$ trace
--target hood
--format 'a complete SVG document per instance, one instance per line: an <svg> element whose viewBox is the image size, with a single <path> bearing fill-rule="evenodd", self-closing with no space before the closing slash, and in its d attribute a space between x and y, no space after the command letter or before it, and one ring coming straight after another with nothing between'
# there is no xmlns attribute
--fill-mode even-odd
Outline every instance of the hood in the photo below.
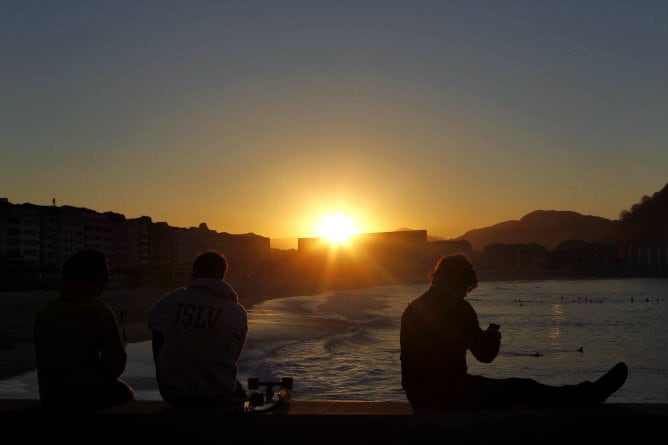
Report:
<svg viewBox="0 0 668 445"><path fill-rule="evenodd" d="M229 284L222 280L206 278L199 278L201 279L196 279L190 282L187 289L197 290L201 290L216 296L233 301L238 302L238 296L236 292Z"/></svg>

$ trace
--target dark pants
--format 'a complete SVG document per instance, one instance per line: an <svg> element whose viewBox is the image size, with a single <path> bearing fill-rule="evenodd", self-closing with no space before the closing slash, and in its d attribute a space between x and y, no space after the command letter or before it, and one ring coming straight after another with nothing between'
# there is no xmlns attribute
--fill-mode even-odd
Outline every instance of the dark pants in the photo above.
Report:
<svg viewBox="0 0 668 445"><path fill-rule="evenodd" d="M425 412L444 409L453 410L475 410L483 408L538 407L570 407L585 406L591 403L591 382L585 382L575 385L564 385L560 386L543 384L529 378L514 378L496 379L479 376L467 375L455 382L441 382L440 387L433 386L422 391L407 391L407 396L415 412Z"/></svg>

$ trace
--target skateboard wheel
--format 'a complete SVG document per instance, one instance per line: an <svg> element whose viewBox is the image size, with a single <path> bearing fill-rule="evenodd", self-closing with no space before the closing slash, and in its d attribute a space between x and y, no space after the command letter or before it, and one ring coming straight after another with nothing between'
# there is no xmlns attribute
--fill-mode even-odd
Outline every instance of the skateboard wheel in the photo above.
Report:
<svg viewBox="0 0 668 445"><path fill-rule="evenodd" d="M248 389L250 390L254 390L259 389L260 383L260 382L259 378L248 378Z"/></svg>

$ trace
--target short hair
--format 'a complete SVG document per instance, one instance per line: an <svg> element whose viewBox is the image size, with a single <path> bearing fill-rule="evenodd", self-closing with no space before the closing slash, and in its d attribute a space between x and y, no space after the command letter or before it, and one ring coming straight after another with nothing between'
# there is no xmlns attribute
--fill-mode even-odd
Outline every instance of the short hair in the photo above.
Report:
<svg viewBox="0 0 668 445"><path fill-rule="evenodd" d="M467 257L461 254L454 254L446 256L442 256L438 261L435 266L429 274L433 284L468 288L477 285L478 281L475 270Z"/></svg>
<svg viewBox="0 0 668 445"><path fill-rule="evenodd" d="M223 254L217 251L211 250L198 255L193 264L193 268L192 270L194 278L207 278L224 279L227 269L227 261Z"/></svg>
<svg viewBox="0 0 668 445"><path fill-rule="evenodd" d="M91 249L87 249L79 252L67 259L63 266L63 280L74 280L81 281L97 285L101 288L105 285L109 278L108 273L108 267L105 254L99 251Z"/></svg>

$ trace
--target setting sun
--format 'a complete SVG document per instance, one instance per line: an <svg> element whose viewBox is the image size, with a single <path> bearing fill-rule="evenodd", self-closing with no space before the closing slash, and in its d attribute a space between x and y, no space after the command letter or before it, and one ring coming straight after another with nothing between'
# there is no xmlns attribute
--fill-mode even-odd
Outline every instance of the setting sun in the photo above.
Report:
<svg viewBox="0 0 668 445"><path fill-rule="evenodd" d="M341 214L337 214L333 215L328 215L322 218L318 227L318 235L321 237L326 238L333 243L342 243L348 240L349 237L357 233L357 229L354 222L349 218Z"/></svg>

